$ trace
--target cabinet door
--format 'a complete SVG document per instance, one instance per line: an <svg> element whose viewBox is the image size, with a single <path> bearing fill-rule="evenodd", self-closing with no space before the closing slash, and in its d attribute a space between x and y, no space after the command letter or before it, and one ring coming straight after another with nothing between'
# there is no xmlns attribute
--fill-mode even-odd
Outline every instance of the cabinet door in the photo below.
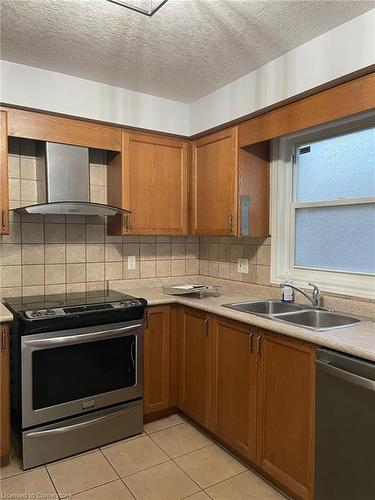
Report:
<svg viewBox="0 0 375 500"><path fill-rule="evenodd" d="M192 201L191 228L193 234L208 234L237 235L237 175L238 159L237 136L237 127L232 127L199 139L193 142L192 159Z"/></svg>
<svg viewBox="0 0 375 500"><path fill-rule="evenodd" d="M0 328L1 338L1 374L0 387L1 391L0 395L1 403L1 427L0 455L1 465L5 465L9 462L10 448L10 399L9 376L9 326L3 323Z"/></svg>
<svg viewBox="0 0 375 500"><path fill-rule="evenodd" d="M255 461L256 431L256 396L257 374L257 357L254 349L257 332L254 327L217 317L214 321L213 328L213 362L212 429L214 433L233 449L237 451L246 458Z"/></svg>
<svg viewBox="0 0 375 500"><path fill-rule="evenodd" d="M9 191L8 184L9 186L8 177L8 143L7 120L7 111L0 111L0 212L0 234L9 234Z"/></svg>
<svg viewBox="0 0 375 500"><path fill-rule="evenodd" d="M128 218L125 234L160 234L165 235L172 234L187 234L187 142L153 135L124 133L124 194L126 205L132 213Z"/></svg>
<svg viewBox="0 0 375 500"><path fill-rule="evenodd" d="M315 348L308 344L264 331L260 342L259 357L259 392L258 405L259 411L258 444L257 461L259 466L268 474L298 498L307 499L312 498L313 482L314 449L315 387Z"/></svg>
<svg viewBox="0 0 375 500"><path fill-rule="evenodd" d="M169 386L170 378L169 374L170 366L170 311L169 306L162 306L160 307L152 307L147 309L145 317L144 344L144 413L147 414L163 410L169 408Z"/></svg>
<svg viewBox="0 0 375 500"><path fill-rule="evenodd" d="M180 380L181 384L180 397L180 403L182 410L203 425L208 426L209 422L210 400L210 321L208 315L199 311L193 309L183 308L182 312L181 351L181 367Z"/></svg>

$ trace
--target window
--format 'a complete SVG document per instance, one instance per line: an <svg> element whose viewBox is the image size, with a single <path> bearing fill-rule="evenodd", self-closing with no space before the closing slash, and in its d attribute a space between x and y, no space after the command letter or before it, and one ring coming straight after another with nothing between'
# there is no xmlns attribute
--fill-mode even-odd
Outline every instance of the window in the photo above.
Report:
<svg viewBox="0 0 375 500"><path fill-rule="evenodd" d="M272 170L272 257L271 279L275 284L290 278L302 286L308 281L314 281L325 290L350 295L374 297L375 288L375 114L370 115L333 125L323 126L311 131L283 138L275 143Z"/></svg>

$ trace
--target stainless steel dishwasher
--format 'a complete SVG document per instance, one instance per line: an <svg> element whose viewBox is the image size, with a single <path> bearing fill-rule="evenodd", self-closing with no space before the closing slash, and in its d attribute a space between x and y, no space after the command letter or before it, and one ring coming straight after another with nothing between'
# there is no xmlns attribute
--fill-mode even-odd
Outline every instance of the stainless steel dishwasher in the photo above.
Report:
<svg viewBox="0 0 375 500"><path fill-rule="evenodd" d="M373 500L375 496L375 363L319 347L317 354L316 446L315 487L315 500Z"/></svg>

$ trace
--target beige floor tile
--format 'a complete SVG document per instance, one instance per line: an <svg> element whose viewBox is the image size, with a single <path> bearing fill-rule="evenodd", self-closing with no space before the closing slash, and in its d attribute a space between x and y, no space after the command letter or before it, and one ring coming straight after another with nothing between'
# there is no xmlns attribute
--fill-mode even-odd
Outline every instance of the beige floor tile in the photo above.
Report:
<svg viewBox="0 0 375 500"><path fill-rule="evenodd" d="M35 495L39 494L41 499L45 494L49 499L59 498L47 472L44 467L10 477L1 481L1 494L2 498L26 498L28 494L30 499L33 497L29 495Z"/></svg>
<svg viewBox="0 0 375 500"><path fill-rule="evenodd" d="M10 459L10 463L0 469L0 475L1 479L4 479L24 472L21 467L21 463L17 458L12 456Z"/></svg>
<svg viewBox="0 0 375 500"><path fill-rule="evenodd" d="M170 457L174 458L179 456L209 445L212 444L212 441L190 424L187 423L179 425L152 434L152 438Z"/></svg>
<svg viewBox="0 0 375 500"><path fill-rule="evenodd" d="M150 423L144 424L144 431L149 434L169 428L186 422L184 418L177 414L173 414L165 418L160 419Z"/></svg>
<svg viewBox="0 0 375 500"><path fill-rule="evenodd" d="M121 443L127 442L132 440L137 439L141 437L147 436L148 435L144 432L141 433L119 441L114 442L104 446L101 446L100 449L103 450L110 447L115 446Z"/></svg>
<svg viewBox="0 0 375 500"><path fill-rule="evenodd" d="M227 479L248 469L246 467L217 445L212 445L182 456L176 459L176 463L203 489Z"/></svg>
<svg viewBox="0 0 375 500"><path fill-rule="evenodd" d="M196 493L193 495L186 498L185 500L211 500L210 498L205 492L201 491L201 492Z"/></svg>
<svg viewBox="0 0 375 500"><path fill-rule="evenodd" d="M120 443L102 450L103 453L107 458L120 476L122 477L135 472L160 464L169 460L169 458L148 436L126 442Z"/></svg>
<svg viewBox="0 0 375 500"><path fill-rule="evenodd" d="M150 468L127 477L123 480L138 500L179 500L199 491L199 487L172 461Z"/></svg>
<svg viewBox="0 0 375 500"><path fill-rule="evenodd" d="M211 487L206 490L209 496L216 500L285 500L285 497L252 472L248 471L233 477L225 481Z"/></svg>
<svg viewBox="0 0 375 500"><path fill-rule="evenodd" d="M100 486L94 488L77 494L72 497L77 500L134 500L133 496L128 489L121 480L119 480Z"/></svg>
<svg viewBox="0 0 375 500"><path fill-rule="evenodd" d="M63 495L67 495L79 492L100 485L118 478L115 472L100 451L96 451L79 457L46 466L59 493Z"/></svg>

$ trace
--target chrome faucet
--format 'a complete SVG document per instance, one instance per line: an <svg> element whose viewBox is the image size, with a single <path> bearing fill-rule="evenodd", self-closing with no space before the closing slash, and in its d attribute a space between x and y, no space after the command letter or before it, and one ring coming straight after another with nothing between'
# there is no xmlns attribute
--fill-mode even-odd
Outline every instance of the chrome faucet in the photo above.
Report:
<svg viewBox="0 0 375 500"><path fill-rule="evenodd" d="M290 283L286 282L279 285L283 288L284 286L288 286L293 289L299 292L303 295L312 303L313 307L319 308L320 306L320 289L314 284L309 282L308 285L313 286L312 297L308 295L301 289Z"/></svg>

